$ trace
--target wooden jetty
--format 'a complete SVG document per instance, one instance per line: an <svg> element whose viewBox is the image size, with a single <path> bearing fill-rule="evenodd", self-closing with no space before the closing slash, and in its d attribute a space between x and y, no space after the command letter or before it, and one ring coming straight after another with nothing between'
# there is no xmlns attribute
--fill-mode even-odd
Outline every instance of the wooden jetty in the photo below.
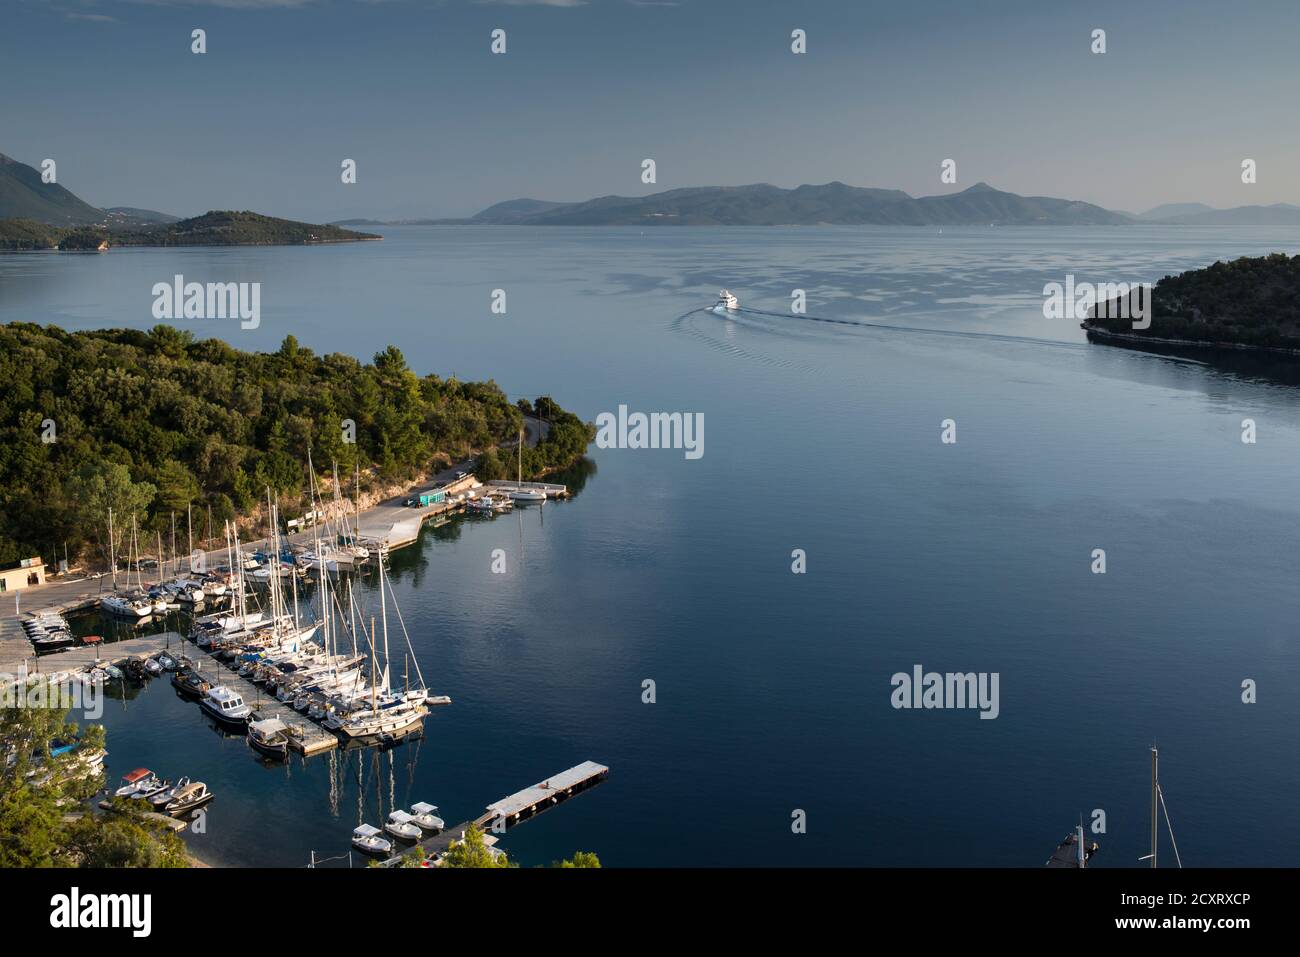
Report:
<svg viewBox="0 0 1300 957"><path fill-rule="evenodd" d="M200 674L217 684L225 686L239 693L247 704L256 712L256 720L277 718L285 724L290 748L307 756L338 748L339 737L292 708L289 703L282 702L220 663L215 657L208 656L196 648L207 660L194 659Z"/></svg>
<svg viewBox="0 0 1300 957"><path fill-rule="evenodd" d="M189 821L184 818L178 818L155 811L142 811L141 816L145 819L177 833L185 831L189 825ZM101 810L112 812L116 810L108 798L100 802L98 806Z"/></svg>
<svg viewBox="0 0 1300 957"><path fill-rule="evenodd" d="M384 866L394 866L406 854L420 847L428 860L435 860L448 850L452 844L459 842L470 828L479 828L490 834L499 834L604 781L611 770L606 766L588 760L550 777L543 781L489 804L479 817L444 830L438 834L409 846L398 845L400 853L384 861Z"/></svg>
<svg viewBox="0 0 1300 957"><path fill-rule="evenodd" d="M173 631L153 635L133 638L94 646L77 646L37 656L27 637L0 640L0 675L21 676L25 674L50 674L84 671L98 664L117 663L132 657L148 657L169 648L178 649L182 641L181 636Z"/></svg>

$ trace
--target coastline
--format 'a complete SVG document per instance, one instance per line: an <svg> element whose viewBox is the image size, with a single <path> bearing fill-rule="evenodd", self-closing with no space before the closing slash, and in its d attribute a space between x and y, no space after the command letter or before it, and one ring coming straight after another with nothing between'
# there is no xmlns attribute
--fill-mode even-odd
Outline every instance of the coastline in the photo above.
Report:
<svg viewBox="0 0 1300 957"><path fill-rule="evenodd" d="M1110 340L1166 346L1189 347L1211 351L1260 353L1277 355L1300 356L1300 348L1290 348L1271 346L1261 346L1243 343L1235 343L1226 341L1175 339L1128 333L1120 333L1098 327L1087 321L1079 325L1086 333L1090 341L1094 339L1106 343Z"/></svg>

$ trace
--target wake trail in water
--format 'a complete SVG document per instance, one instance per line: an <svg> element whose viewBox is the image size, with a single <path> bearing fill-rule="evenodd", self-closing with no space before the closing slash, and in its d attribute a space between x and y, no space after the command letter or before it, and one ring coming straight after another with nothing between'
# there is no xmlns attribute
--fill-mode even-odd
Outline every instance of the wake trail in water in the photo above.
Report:
<svg viewBox="0 0 1300 957"><path fill-rule="evenodd" d="M705 314L727 318L744 315L797 322L809 322L923 335L1007 342L1075 350L1088 349L1088 343L1077 343L1008 334L929 328L861 320L815 316L806 314L783 313L744 307L723 312L716 307L699 307L680 316L674 322L674 328L686 330L698 338L705 338L684 324L692 315ZM1202 361L1180 357L1133 351L1132 356L1157 358L1178 363L1207 365ZM737 354L744 353L736 347Z"/></svg>

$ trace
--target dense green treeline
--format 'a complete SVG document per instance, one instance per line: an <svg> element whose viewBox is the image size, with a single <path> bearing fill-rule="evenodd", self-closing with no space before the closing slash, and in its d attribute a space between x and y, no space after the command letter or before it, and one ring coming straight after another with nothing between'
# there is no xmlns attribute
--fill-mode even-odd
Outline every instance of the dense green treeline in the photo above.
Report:
<svg viewBox="0 0 1300 957"><path fill-rule="evenodd" d="M173 511L184 519L187 503L194 505L196 533L205 527L208 507L217 530L224 519L257 511L270 486L290 514L307 489L306 459L309 448L318 473L326 477L336 462L347 493L359 466L362 486L407 482L437 463L448 464L517 437L524 414L494 382L476 383L414 374L398 349L389 345L368 364L344 354L317 355L289 335L276 353L244 353L217 339L199 340L175 326L159 325L149 331L117 330L74 332L31 324L9 324L0 330L0 514L0 564L39 553L51 560L66 542L69 556L102 556L107 550L106 510L111 506L124 527L135 514L145 550L151 552L157 531L168 541ZM526 476L568 464L581 457L594 431L544 397L536 405L555 420L547 440L523 453Z"/></svg>
<svg viewBox="0 0 1300 957"><path fill-rule="evenodd" d="M1277 253L1262 257L1245 257L1163 278L1152 289L1152 322L1147 330L1134 330L1130 318L1120 317L1120 310L1112 305L1109 318L1090 317L1089 324L1111 331L1133 335L1207 342L1222 342L1262 347L1300 349L1300 257Z"/></svg>

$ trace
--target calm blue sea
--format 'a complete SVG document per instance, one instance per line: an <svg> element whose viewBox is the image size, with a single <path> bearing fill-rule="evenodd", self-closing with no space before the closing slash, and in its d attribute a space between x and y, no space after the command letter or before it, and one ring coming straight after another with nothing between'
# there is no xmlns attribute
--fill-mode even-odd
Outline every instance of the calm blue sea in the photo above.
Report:
<svg viewBox="0 0 1300 957"><path fill-rule="evenodd" d="M153 326L151 286L172 280L261 282L261 327L243 332L233 320L187 324L245 349L273 349L289 333L309 348L368 357L391 342L418 372L494 379L513 397L549 394L587 418L618 409L704 413L706 454L692 462L679 450L596 449L572 501L432 530L393 559L393 581L423 675L456 703L431 715L423 742L264 768L239 740L219 737L163 682L107 710L110 777L139 765L207 781L216 792L207 833L186 838L214 863L297 866L346 851L352 827L420 799L439 805L449 822L586 758L611 766L609 782L509 833L502 846L526 866L593 849L607 865L1039 865L1080 818L1106 813L1097 866L1136 866L1148 838L1150 745L1159 744L1164 792L1185 865L1293 865L1300 844L1299 763L1300 388L1275 379L1085 343L1076 322L1042 318L1045 282L1147 280L1234 256L1298 250L1296 230L1259 228L631 229L387 228L385 242L315 248L115 249L105 255L33 254L0 256L0 319L84 328ZM1001 714L891 708L891 674L925 670L998 672ZM879 328L701 311L725 285L753 308L787 313L793 289L805 290L810 316L884 324ZM506 290L507 314L490 313L492 289ZM1090 573L1094 548L1106 549L1107 574ZM508 574L490 573L495 548L506 550ZM791 574L792 550L807 552L807 574ZM1259 441L1242 444L1242 419L1255 419ZM1257 681L1258 703L1241 703L1243 680ZM956 421L957 443L940 442L942 420ZM807 834L791 833L794 810L807 812ZM655 681L657 703L642 703L644 680Z"/></svg>

